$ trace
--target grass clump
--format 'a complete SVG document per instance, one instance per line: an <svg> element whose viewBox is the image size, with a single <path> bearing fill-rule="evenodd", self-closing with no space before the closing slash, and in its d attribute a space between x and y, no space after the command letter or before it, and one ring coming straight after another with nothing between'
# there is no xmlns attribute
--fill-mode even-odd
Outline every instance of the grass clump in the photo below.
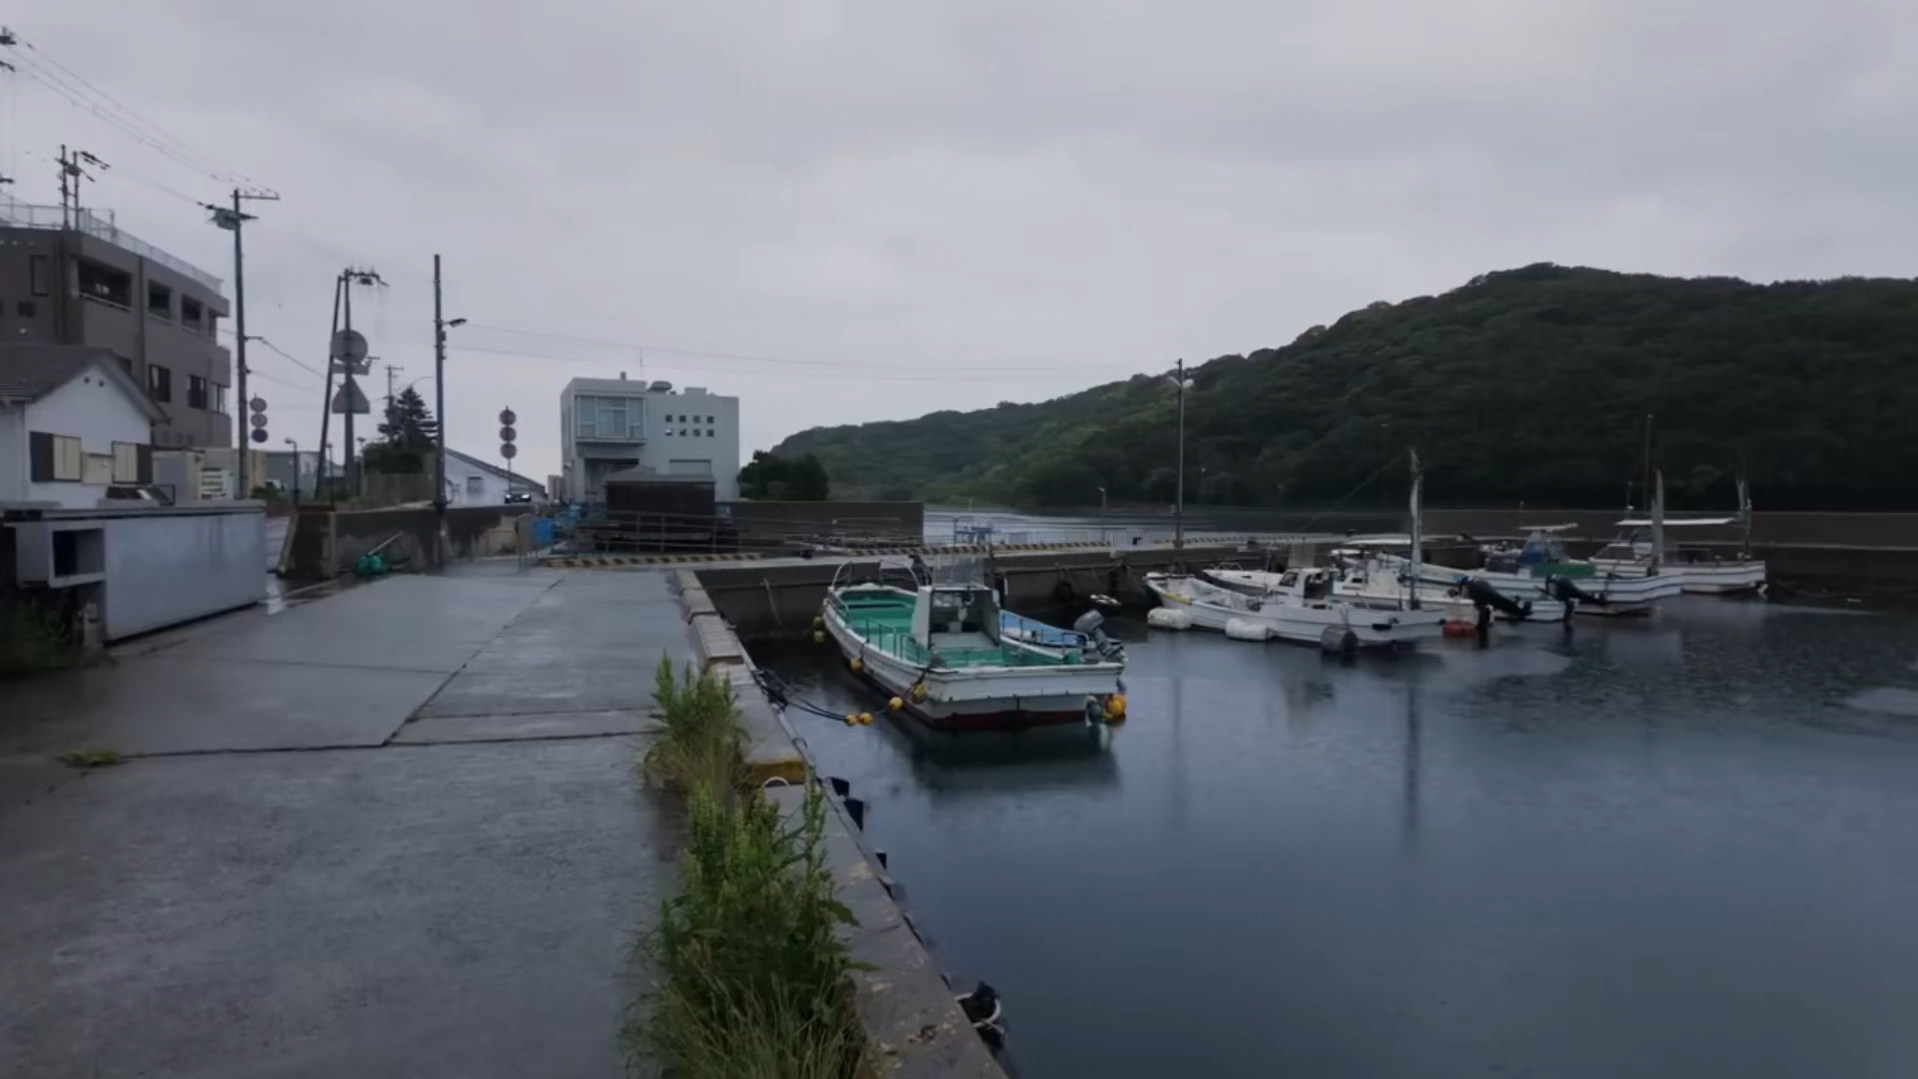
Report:
<svg viewBox="0 0 1918 1079"><path fill-rule="evenodd" d="M863 1057L863 1037L852 1011L848 975L853 967L839 930L857 924L849 909L836 898L824 848L825 800L816 785L810 786L798 820L785 823L777 806L759 797L724 799L703 785L691 791L686 852L682 856L683 892L662 904L659 921L645 942L656 971L656 984L643 1020L628 1029L629 1047L652 1051L669 1074L694 1079L848 1079Z"/></svg>
<svg viewBox="0 0 1918 1079"><path fill-rule="evenodd" d="M77 665L81 657L80 649L70 630L53 610L9 596L0 597L0 677L20 677L70 668Z"/></svg>
<svg viewBox="0 0 1918 1079"><path fill-rule="evenodd" d="M682 891L664 902L643 944L655 985L623 1032L632 1071L654 1062L677 1079L852 1079L864 1058L865 1039L851 1005L851 961L840 932L857 921L836 895L825 851L826 798L815 783L808 785L802 811L792 819L752 788L744 765L745 733L730 682L688 667L681 672L663 655L656 669L654 705L662 726L640 767L646 777L687 795L686 846L681 858Z"/></svg>
<svg viewBox="0 0 1918 1079"><path fill-rule="evenodd" d="M744 753L746 737L730 683L688 665L678 676L669 657L662 655L655 673L654 709L662 724L660 735L641 763L645 776L687 793L702 787L725 797L739 790L745 783Z"/></svg>
<svg viewBox="0 0 1918 1079"><path fill-rule="evenodd" d="M105 747L90 747L64 753L58 758L62 763L73 768L85 770L103 767L109 767L124 763L124 755L116 749Z"/></svg>

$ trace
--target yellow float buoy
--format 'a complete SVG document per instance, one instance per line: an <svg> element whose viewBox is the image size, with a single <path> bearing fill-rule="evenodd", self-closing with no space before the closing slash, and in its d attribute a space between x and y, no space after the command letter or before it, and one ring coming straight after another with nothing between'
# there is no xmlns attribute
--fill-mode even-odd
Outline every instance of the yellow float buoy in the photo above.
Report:
<svg viewBox="0 0 1918 1079"><path fill-rule="evenodd" d="M847 725L857 725L859 721L858 713L847 713L844 718Z"/></svg>
<svg viewBox="0 0 1918 1079"><path fill-rule="evenodd" d="M858 718L860 723L864 725L870 725L873 721L873 717L871 713L867 712L861 712Z"/></svg>
<svg viewBox="0 0 1918 1079"><path fill-rule="evenodd" d="M899 696L893 696L888 703L888 708L893 711L898 711L902 709L904 702Z"/></svg>
<svg viewBox="0 0 1918 1079"><path fill-rule="evenodd" d="M815 630L811 636L815 644L823 644L826 638L826 633L822 630Z"/></svg>
<svg viewBox="0 0 1918 1079"><path fill-rule="evenodd" d="M1123 720L1126 714L1126 700L1123 694L1112 694L1107 697L1104 704L1104 714L1109 723Z"/></svg>
<svg viewBox="0 0 1918 1079"><path fill-rule="evenodd" d="M849 666L852 671L857 672L863 671L864 666L863 662L859 657L855 656L849 660Z"/></svg>
<svg viewBox="0 0 1918 1079"><path fill-rule="evenodd" d="M823 628L825 623L823 615L815 615L812 621L812 624L815 629Z"/></svg>
<svg viewBox="0 0 1918 1079"><path fill-rule="evenodd" d="M927 690L924 682L914 683L908 694L915 703L922 703L926 700L927 694Z"/></svg>

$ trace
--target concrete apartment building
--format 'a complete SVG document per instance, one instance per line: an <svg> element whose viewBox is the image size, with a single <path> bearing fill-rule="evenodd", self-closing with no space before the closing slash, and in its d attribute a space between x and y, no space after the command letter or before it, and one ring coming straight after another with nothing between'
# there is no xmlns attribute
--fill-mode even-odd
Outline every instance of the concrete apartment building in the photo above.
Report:
<svg viewBox="0 0 1918 1079"><path fill-rule="evenodd" d="M232 446L232 364L228 350L220 345L215 330L228 311L221 280L118 229L109 213L88 209L64 223L58 207L0 204L0 344L81 345L110 351L165 415L152 424L151 445L160 449Z"/></svg>
<svg viewBox="0 0 1918 1079"><path fill-rule="evenodd" d="M708 476L714 480L716 499L729 502L738 499L737 475L740 468L739 398L714 394L697 386L677 390L668 382L629 381L623 373L616 379L574 378L561 394L562 474L567 498L580 502L603 502L605 477L630 468L645 467L663 474Z"/></svg>

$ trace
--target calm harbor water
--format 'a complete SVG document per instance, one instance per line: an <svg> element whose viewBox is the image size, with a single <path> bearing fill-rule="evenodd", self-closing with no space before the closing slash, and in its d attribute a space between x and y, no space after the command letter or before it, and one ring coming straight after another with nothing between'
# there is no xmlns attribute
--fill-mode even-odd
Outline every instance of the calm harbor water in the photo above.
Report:
<svg viewBox="0 0 1918 1079"><path fill-rule="evenodd" d="M1011 1059L1024 1079L1088 1076L1918 1076L1918 619L1697 597L1637 623L1501 628L1488 651L1468 641L1432 641L1416 655L1339 665L1309 650L1118 626L1130 642L1130 722L1110 735L1078 729L930 743L887 720L857 729L792 712L825 767L871 803L868 827L954 981L990 980L1008 999ZM754 651L812 701L879 711L827 649Z"/></svg>

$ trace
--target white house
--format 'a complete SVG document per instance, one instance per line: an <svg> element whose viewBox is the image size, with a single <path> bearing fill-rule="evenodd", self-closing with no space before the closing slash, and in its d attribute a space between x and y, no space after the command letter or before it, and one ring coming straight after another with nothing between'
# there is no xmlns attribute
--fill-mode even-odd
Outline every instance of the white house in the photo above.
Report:
<svg viewBox="0 0 1918 1079"><path fill-rule="evenodd" d="M0 345L0 502L42 502L70 508L92 508L107 496L109 486L139 486L152 482L151 430L166 417L111 351L86 345Z"/></svg>
<svg viewBox="0 0 1918 1079"><path fill-rule="evenodd" d="M545 487L528 476L515 472L511 476L509 489L508 473L503 467L460 452L449 447L445 452L446 496L449 505L485 505L494 506L506 504L508 492L530 493L535 501L544 501L547 494Z"/></svg>
<svg viewBox="0 0 1918 1079"><path fill-rule="evenodd" d="M667 475L709 476L715 483L715 496L722 501L737 500L740 463L739 399L690 386L677 391L668 381L628 381L623 373L616 379L573 378L561 394L562 470L567 498L585 502L603 502L605 477L639 466Z"/></svg>

